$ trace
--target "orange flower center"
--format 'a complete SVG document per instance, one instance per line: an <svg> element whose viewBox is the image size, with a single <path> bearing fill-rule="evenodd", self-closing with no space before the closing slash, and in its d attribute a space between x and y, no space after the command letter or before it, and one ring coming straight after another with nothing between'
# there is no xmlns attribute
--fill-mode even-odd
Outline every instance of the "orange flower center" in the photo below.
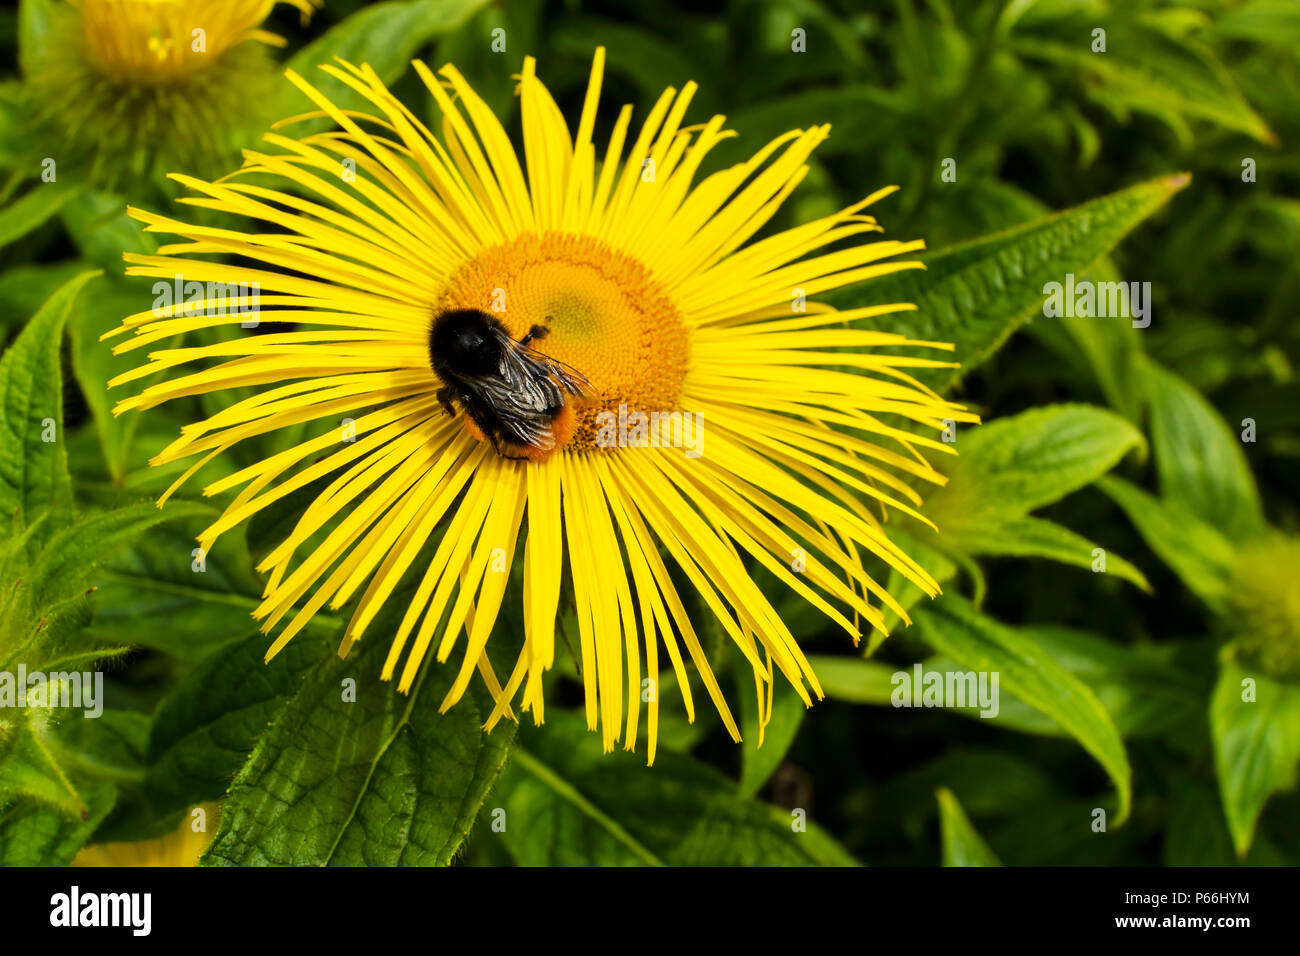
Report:
<svg viewBox="0 0 1300 956"><path fill-rule="evenodd" d="M584 451L597 448L598 417L602 412L651 413L676 410L689 358L689 334L674 303L644 266L591 237L548 233L523 237L482 251L452 274L432 313L453 309L479 309L498 318L518 341L535 325L550 330L544 338L530 342L531 347L583 373L591 384L591 397L571 400L574 421L557 430L558 445Z"/></svg>

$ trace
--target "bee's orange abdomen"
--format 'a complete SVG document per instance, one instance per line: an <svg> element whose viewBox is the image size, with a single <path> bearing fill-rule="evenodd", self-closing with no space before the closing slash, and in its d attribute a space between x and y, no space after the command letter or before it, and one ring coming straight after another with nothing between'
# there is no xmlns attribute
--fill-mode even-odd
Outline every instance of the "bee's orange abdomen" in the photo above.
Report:
<svg viewBox="0 0 1300 956"><path fill-rule="evenodd" d="M502 443L502 448L509 456L523 458L537 462L543 461L565 446L574 433L577 423L571 402L567 402L551 423L551 428L555 441L550 448L544 449L529 445L520 445L512 443ZM469 415L463 415L466 430L475 440L486 443L490 441L488 437Z"/></svg>

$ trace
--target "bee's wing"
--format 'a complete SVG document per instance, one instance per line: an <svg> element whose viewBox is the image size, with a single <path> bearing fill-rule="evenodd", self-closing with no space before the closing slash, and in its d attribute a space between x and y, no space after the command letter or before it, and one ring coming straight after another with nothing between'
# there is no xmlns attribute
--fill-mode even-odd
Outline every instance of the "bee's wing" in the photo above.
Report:
<svg viewBox="0 0 1300 956"><path fill-rule="evenodd" d="M576 396L591 396L591 384L585 375L567 364L528 347L514 343L517 349L526 353L532 361L545 368L549 375L553 377L564 391Z"/></svg>

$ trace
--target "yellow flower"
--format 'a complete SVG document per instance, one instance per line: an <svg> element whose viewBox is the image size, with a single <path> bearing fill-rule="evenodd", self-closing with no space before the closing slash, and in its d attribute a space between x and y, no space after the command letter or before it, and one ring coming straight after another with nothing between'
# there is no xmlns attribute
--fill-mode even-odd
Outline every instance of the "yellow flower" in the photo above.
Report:
<svg viewBox="0 0 1300 956"><path fill-rule="evenodd" d="M397 100L367 65L321 67L374 105L370 116L342 111L292 71L288 77L342 130L299 138L268 133L269 152L248 151L241 171L219 182L173 177L199 195L182 201L262 222L264 230L209 228L133 209L149 231L182 237L153 256L126 255L131 275L208 283L201 309L218 312L229 283L260 284L261 334L239 334L192 348L160 348L113 386L202 362L119 403L118 412L235 387L256 391L183 432L153 463L196 459L163 500L202 465L243 440L310 421L317 436L211 483L204 494L241 490L198 541L209 551L221 534L314 479L336 476L259 568L270 576L256 616L277 633L268 660L320 609L357 601L339 653L366 637L373 619L431 535L438 544L392 641L382 675L408 691L429 651L442 663L460 646L463 656L443 710L459 700L477 668L497 701L487 727L521 707L543 720L543 674L553 663L564 568L571 584L588 725L602 731L605 748L635 746L642 699L648 703L648 753L653 761L658 711L657 684L663 648L693 719L688 658L734 739L740 737L677 585L693 588L753 669L761 714L777 669L808 703L821 689L793 634L746 568L754 560L858 640L860 619L883 631L882 605L907 616L863 564L870 557L934 595L937 583L885 534L885 508L921 518L911 479L942 482L921 453L950 447L916 432L976 418L917 383L907 370L949 363L898 353L906 339L869 328L872 317L914 307L901 303L840 312L811 300L829 290L921 264L896 257L923 248L922 242L858 241L881 227L862 211L892 190L886 188L833 215L754 241L804 174L828 126L788 132L742 163L696 180L703 159L728 133L719 115L700 126L683 125L695 84L664 92L637 132L625 106L602 153L593 140L605 56L598 49L575 135L527 59L519 78L524 154L522 165L500 123L455 68L415 67L442 115L440 136ZM549 452L521 461L498 453L477 426L441 407L429 349L435 315L470 308L498 319L517 341L538 325L550 334L533 346L585 376L591 385ZM178 302L125 318L119 352L154 346L186 331L240 323L240 313L188 315ZM523 649L502 683L484 653L517 559L522 565ZM675 412L691 418L658 422L653 445L610 447L618 416ZM686 421L706 438L698 456L686 453Z"/></svg>
<svg viewBox="0 0 1300 956"><path fill-rule="evenodd" d="M170 83L202 71L217 63L225 52L251 39L283 47L283 38L258 28L278 2L285 2L301 10L304 22L321 0L69 0L81 11L82 39L87 57L107 79L137 83Z"/></svg>
<svg viewBox="0 0 1300 956"><path fill-rule="evenodd" d="M221 172L237 159L237 146L252 140L265 126L259 110L278 79L265 46L282 46L285 40L259 27L277 3L286 3L300 10L304 21L322 0L70 0L50 8L47 31L32 42L24 77L31 128L25 138L39 145L38 155L57 158L61 167L88 167L71 177L110 187L128 176L138 191L139 178L177 168Z"/></svg>
<svg viewBox="0 0 1300 956"><path fill-rule="evenodd" d="M1285 680L1300 680L1300 540L1274 531L1239 546L1236 557L1234 581L1230 593L1230 613L1225 616L1220 628L1236 639L1236 645L1244 661L1259 667L1267 674Z"/></svg>

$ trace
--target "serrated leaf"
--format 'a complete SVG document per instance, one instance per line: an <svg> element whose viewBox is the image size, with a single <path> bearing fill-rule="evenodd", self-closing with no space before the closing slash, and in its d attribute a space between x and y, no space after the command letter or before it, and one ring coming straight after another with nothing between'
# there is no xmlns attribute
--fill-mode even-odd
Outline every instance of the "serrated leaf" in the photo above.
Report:
<svg viewBox="0 0 1300 956"><path fill-rule="evenodd" d="M1236 852L1242 857L1250 850L1260 812L1271 795L1295 786L1300 758L1300 685L1278 681L1260 673L1247 671L1225 654L1210 704L1210 725L1221 798ZM1253 682L1253 696L1246 693L1246 681Z"/></svg>
<svg viewBox="0 0 1300 956"><path fill-rule="evenodd" d="M63 403L60 352L63 328L72 306L85 283L98 273L86 272L67 282L47 301L0 360L0 464L0 514L6 519L14 515L22 525L57 501L70 506L72 497L63 432ZM53 422L55 441L43 441L47 421Z"/></svg>
<svg viewBox="0 0 1300 956"><path fill-rule="evenodd" d="M210 656L190 673L161 704L149 739L147 787L150 801L161 813L222 797L264 733L309 674L329 656L333 644L317 635L304 634L294 639L272 662L265 662L266 636L259 634Z"/></svg>
<svg viewBox="0 0 1300 956"><path fill-rule="evenodd" d="M1151 180L1045 218L919 257L927 269L898 271L828 297L840 309L905 302L915 303L918 310L871 319L874 330L905 334L918 340L954 343L953 360L961 364L961 369L915 370L918 378L938 389L947 389L991 356L1018 327L1043 309L1045 284L1087 271L1131 230L1155 212L1191 180L1186 173Z"/></svg>
<svg viewBox="0 0 1300 956"><path fill-rule="evenodd" d="M976 830L953 793L944 787L936 792L940 819L942 847L942 865L946 867L996 867L1001 865L995 854Z"/></svg>
<svg viewBox="0 0 1300 956"><path fill-rule="evenodd" d="M1092 690L1054 661L1042 648L1019 631L1007 627L980 613L956 595L946 594L928 606L917 610L915 618L923 640L970 671L999 674L999 690L1009 692L1053 719L1102 765L1116 786L1119 798L1117 824L1128 817L1131 798L1131 771L1121 737L1112 720Z"/></svg>
<svg viewBox="0 0 1300 956"><path fill-rule="evenodd" d="M1261 534L1266 528L1256 486L1240 440L1214 408L1199 393L1173 373L1150 361L1144 365L1149 392L1149 408L1153 455L1158 471L1162 498L1176 506L1180 506L1235 541Z"/></svg>
<svg viewBox="0 0 1300 956"><path fill-rule="evenodd" d="M88 632L98 640L113 643L129 642L161 650L185 660L199 662L218 649L257 633L252 612L260 602L262 585L253 571L252 561L237 530L224 537L199 565L194 557L196 529L211 523L211 512L202 519L158 529L129 548L121 549L96 574L96 617ZM308 627L316 634L337 627L337 618L324 612L314 617ZM170 512L174 501L162 510Z"/></svg>
<svg viewBox="0 0 1300 956"><path fill-rule="evenodd" d="M376 626L372 639L362 643L346 660L328 659L304 678L233 783L223 808L221 825L203 861L208 865L447 865L458 850L506 758L514 726L505 720L489 734L480 729L491 708L490 697L477 686L444 715L437 709L456 672L428 657L422 674L408 696L378 677L389 646ZM355 679L355 702L344 700L344 678Z"/></svg>
<svg viewBox="0 0 1300 956"><path fill-rule="evenodd" d="M198 516L211 517L213 510L209 506L188 502L174 502L165 509L159 509L151 503L140 503L109 511L84 516L53 535L30 570L30 582L36 607L44 607L66 594L78 589L113 552L146 530L163 522Z"/></svg>
<svg viewBox="0 0 1300 956"><path fill-rule="evenodd" d="M31 800L20 800L0 808L0 866L67 866L111 810L115 801L116 789L110 782L98 781L87 785L79 791L87 808L87 817L69 817L43 803Z"/></svg>
<svg viewBox="0 0 1300 956"><path fill-rule="evenodd" d="M0 801L35 801L55 809L70 818L80 818L87 809L80 795L67 778L54 755L48 729L39 726L25 714L6 729L0 754ZM29 688L21 686L18 690L21 707L27 707ZM6 675L12 681L13 675Z"/></svg>
<svg viewBox="0 0 1300 956"><path fill-rule="evenodd" d="M810 820L802 833L794 830L798 815L737 794L734 781L690 757L661 750L649 769L640 757L626 752L602 754L599 736L588 732L576 714L548 712L545 727L524 726L507 772L496 792L505 812L505 830L482 839L500 838L519 865L854 865L852 857Z"/></svg>
<svg viewBox="0 0 1300 956"><path fill-rule="evenodd" d="M1186 586L1216 611L1223 609L1229 593L1236 559L1233 544L1214 528L1202 522L1185 509L1158 499L1123 479L1109 476L1098 481L1097 486L1122 508L1148 546L1175 572Z"/></svg>

